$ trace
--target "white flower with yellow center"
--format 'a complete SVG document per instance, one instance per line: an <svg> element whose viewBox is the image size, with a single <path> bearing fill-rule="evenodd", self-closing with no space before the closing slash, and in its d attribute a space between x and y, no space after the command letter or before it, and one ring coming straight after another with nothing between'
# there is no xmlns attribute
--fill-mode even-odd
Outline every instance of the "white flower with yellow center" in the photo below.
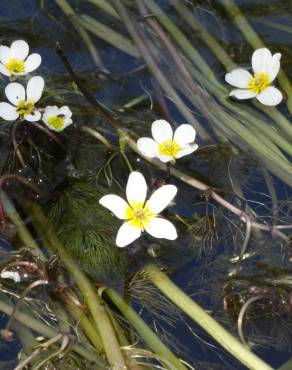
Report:
<svg viewBox="0 0 292 370"><path fill-rule="evenodd" d="M163 162L175 161L175 160L193 152L199 147L194 142L196 135L195 129L190 124L182 124L173 132L170 124L164 120L157 120L152 123L151 128L153 139L144 137L139 139L137 143L138 150L147 157L152 158L156 157Z"/></svg>
<svg viewBox="0 0 292 370"><path fill-rule="evenodd" d="M103 196L99 201L99 203L110 210L117 217L125 221L119 230L116 239L116 243L118 247L125 247L141 236L141 232L145 231L156 238L163 238L173 240L177 238L177 234L176 229L172 223L164 218L158 217L159 213L163 211L176 195L178 189L173 185L164 185L154 192L148 200L146 200L147 190L147 185L144 176L139 172L133 171L129 176L126 188L126 192L127 202L122 198L116 195L111 194Z"/></svg>
<svg viewBox="0 0 292 370"><path fill-rule="evenodd" d="M44 122L49 129L54 131L59 132L63 131L67 126L71 125L73 121L71 120L72 113L68 106L61 106L63 107L59 108L56 106L47 106L42 117L43 122Z"/></svg>
<svg viewBox="0 0 292 370"><path fill-rule="evenodd" d="M276 77L279 71L281 54L279 53L272 55L270 51L266 48L261 48L256 50L255 50L252 56L252 68L254 73L253 75L246 70L241 68L238 68L225 75L225 79L227 83L238 88L230 92L230 96L234 96L238 99L247 99L256 97L262 104L269 106L274 106L280 103L283 97L281 92L271 84Z"/></svg>
<svg viewBox="0 0 292 370"><path fill-rule="evenodd" d="M14 82L8 84L5 89L5 93L7 98L11 104L4 102L0 102L0 117L6 120L11 121L15 120L19 117L28 121L37 121L41 119L41 114L35 107L35 103L38 102L41 97L44 86L44 79L39 76L35 76L30 79L27 84L26 90L21 84Z"/></svg>
<svg viewBox="0 0 292 370"><path fill-rule="evenodd" d="M41 57L38 53L34 53L28 56L29 51L29 47L27 43L23 40L18 40L11 43L10 47L2 45L0 47L0 72L6 76L12 77L10 76L24 75L33 71L38 68L41 63Z"/></svg>

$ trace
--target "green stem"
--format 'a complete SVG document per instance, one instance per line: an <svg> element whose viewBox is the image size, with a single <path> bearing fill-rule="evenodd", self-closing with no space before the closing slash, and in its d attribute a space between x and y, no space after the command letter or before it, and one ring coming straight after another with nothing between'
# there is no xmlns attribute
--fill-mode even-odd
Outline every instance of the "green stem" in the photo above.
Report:
<svg viewBox="0 0 292 370"><path fill-rule="evenodd" d="M100 22L89 16L85 15L78 16L78 24L85 28L87 30L110 44L126 53L134 58L139 59L141 56L138 50L130 39L115 31Z"/></svg>
<svg viewBox="0 0 292 370"><path fill-rule="evenodd" d="M171 2L174 7L188 24L202 39L211 50L221 63L225 66L228 71L238 67L232 60L222 47L212 35L208 33L204 27L182 3L177 0L171 0ZM274 108L268 108L261 105L257 105L257 108L261 109L277 123L283 130L287 134L292 138L292 130L290 122L286 119L287 118ZM253 46L255 47L262 47L264 43L258 44L259 38ZM257 34L252 30L254 36L249 38L252 39L257 38ZM245 27L242 27L242 32L247 32ZM216 95L220 94L222 97L222 92L217 91Z"/></svg>
<svg viewBox="0 0 292 370"><path fill-rule="evenodd" d="M149 327L141 318L119 295L116 291L110 288L107 288L103 291L107 296L116 306L125 317L126 317L136 330L138 334L142 337L152 350L152 351L160 356L172 365L176 370L188 370L179 360L163 343Z"/></svg>
<svg viewBox="0 0 292 370"><path fill-rule="evenodd" d="M264 43L254 30L250 24L241 12L239 8L233 0L223 0L223 3L227 12L236 24L250 45L255 49L263 47ZM291 115L292 113L292 86L287 76L283 70L280 71L278 75L279 84L285 92L287 96L287 106Z"/></svg>
<svg viewBox="0 0 292 370"><path fill-rule="evenodd" d="M83 311L77 306L68 300L67 299L66 304L67 308L70 314L72 315L87 337L94 346L97 351L98 354L102 354L104 353L104 349L102 343L101 338L99 334Z"/></svg>
<svg viewBox="0 0 292 370"><path fill-rule="evenodd" d="M85 274L80 270L78 265L74 261L67 253L61 244L53 231L51 226L42 211L40 207L35 204L30 208L36 225L39 229L45 240L49 241L49 245L56 253L57 251L62 261L70 274L75 281L81 292L88 307L98 331L102 340L102 343L105 350L106 356L111 366L123 369L126 365L113 328L105 309L104 302L100 299L91 283Z"/></svg>
<svg viewBox="0 0 292 370"><path fill-rule="evenodd" d="M197 130L199 136L203 139L209 138L209 135L193 115L180 97L164 75L152 56L151 51L149 47L148 42L145 38L143 39L139 33L134 21L132 20L122 2L118 0L113 0L113 4L114 4L121 18L124 22L130 35L135 42L141 53L147 65L161 86L164 91L172 100L180 112L184 117L186 121L193 125Z"/></svg>
<svg viewBox="0 0 292 370"><path fill-rule="evenodd" d="M3 191L2 190L1 195L3 204L5 212L8 217L13 223L16 227L18 236L26 247L33 250L34 254L39 257L42 261L46 261L47 259L43 252L42 252L23 222L15 208L5 192Z"/></svg>
<svg viewBox="0 0 292 370"><path fill-rule="evenodd" d="M103 71L108 72L104 66L100 57L87 32L88 31L85 31L83 27L78 24L77 20L77 16L73 9L70 5L66 0L54 0L57 4L62 10L78 33L83 40L86 45L93 60L95 64L96 65L100 67Z"/></svg>
<svg viewBox="0 0 292 370"><path fill-rule="evenodd" d="M288 140L283 138L272 126L272 121L267 122L266 117L262 113L258 112L253 109L242 104L241 105L231 102L213 85L207 79L203 77L203 83L206 87L212 94L216 96L220 103L229 110L234 113L235 116L239 118L249 122L250 125L256 125L257 127L261 127L261 132L256 133L256 137L263 142L265 141L265 137L263 137L263 133L265 130L265 135L269 137L275 143L280 146L280 148L290 155L292 149L291 144ZM273 116L270 118L278 119L277 126L281 128L286 136L289 135L288 139L292 138L292 127L288 120L279 112L275 109L270 107L265 107L257 105L265 114ZM199 73L193 66L190 70L195 79L199 78ZM257 151L257 146L252 148Z"/></svg>
<svg viewBox="0 0 292 370"><path fill-rule="evenodd" d="M292 368L292 359L289 359L288 361L284 363L281 367L278 368L278 370L291 370Z"/></svg>
<svg viewBox="0 0 292 370"><path fill-rule="evenodd" d="M113 8L108 2L108 0L86 0L91 3L97 7L101 9L105 12L112 16L113 17L119 20L120 20L119 16Z"/></svg>
<svg viewBox="0 0 292 370"><path fill-rule="evenodd" d="M204 310L179 288L161 271L154 265L149 265L144 269L150 281L174 303L184 312L189 316L199 325L212 337L219 343L240 362L252 370L271 370L273 369L264 362L249 350L227 331Z"/></svg>
<svg viewBox="0 0 292 370"><path fill-rule="evenodd" d="M153 0L144 1L146 7L154 14L156 18L163 26L172 36L180 46L187 56L208 79L222 91L224 90L217 80L215 74L206 62L192 45L190 41L189 42L187 38L174 23L162 10Z"/></svg>
<svg viewBox="0 0 292 370"><path fill-rule="evenodd" d="M228 53L224 50L220 44L205 28L200 22L193 14L181 1L177 0L170 0L170 2L176 10L187 23L190 28L195 32L196 36L199 36L212 51L217 58L227 70L231 70L237 68L237 66L230 57Z"/></svg>
<svg viewBox="0 0 292 370"><path fill-rule="evenodd" d="M131 347L133 349L133 353L135 353L135 349L133 345L130 345L130 344L127 338L123 329L109 308L107 311L110 318L115 331L119 342L121 346L127 348ZM135 359L136 358L128 358L127 356L126 361L127 365L129 369L130 370L144 370L144 367L140 366Z"/></svg>
<svg viewBox="0 0 292 370"><path fill-rule="evenodd" d="M15 313L15 319L20 322L20 323L46 337L51 338L56 337L59 333L54 329L44 324L39 320L34 319L29 315L20 311ZM100 358L93 352L88 350L82 346L77 344L73 344L72 349L88 360L98 364L103 370L105 365L104 361ZM0 310L6 314L10 316L13 311L13 306L10 304L5 302L7 298L1 293L0 306Z"/></svg>
<svg viewBox="0 0 292 370"><path fill-rule="evenodd" d="M25 356L29 356L31 352L32 352L34 347L36 347L39 343L36 339L31 330L21 323L17 321L15 321L12 326L12 330L17 333L17 336L20 341L22 345L22 349L21 351Z"/></svg>
<svg viewBox="0 0 292 370"><path fill-rule="evenodd" d="M57 302L53 302L53 303L51 306L52 309L58 318L58 325L59 329L62 334L69 334L71 331L69 320L68 316L66 312L61 305Z"/></svg>

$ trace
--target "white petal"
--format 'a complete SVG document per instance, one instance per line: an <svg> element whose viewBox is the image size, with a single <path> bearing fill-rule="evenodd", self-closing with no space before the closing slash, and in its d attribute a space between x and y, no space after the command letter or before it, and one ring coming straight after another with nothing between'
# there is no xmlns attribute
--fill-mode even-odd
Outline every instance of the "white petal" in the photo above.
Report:
<svg viewBox="0 0 292 370"><path fill-rule="evenodd" d="M61 114L65 116L67 118L71 118L72 114L72 112L68 106L62 106L59 110L59 114Z"/></svg>
<svg viewBox="0 0 292 370"><path fill-rule="evenodd" d="M175 159L171 156L162 155L158 153L157 158L158 156L158 158L161 162L166 163L170 161L172 161Z"/></svg>
<svg viewBox="0 0 292 370"><path fill-rule="evenodd" d="M272 86L269 86L262 92L258 95L257 94L257 99L263 104L269 106L274 106L280 103L281 102L283 97L281 92L276 88Z"/></svg>
<svg viewBox="0 0 292 370"><path fill-rule="evenodd" d="M35 122L40 120L41 118L41 113L38 111L36 110L27 115L24 115L24 119L31 122Z"/></svg>
<svg viewBox="0 0 292 370"><path fill-rule="evenodd" d="M26 90L27 94L27 99L32 99L34 102L35 103L41 98L44 86L44 79L40 76L36 76L34 77L33 77L28 81Z"/></svg>
<svg viewBox="0 0 292 370"><path fill-rule="evenodd" d="M6 76L10 77L12 75L10 71L8 71L8 69L2 64L0 64L0 73L4 74Z"/></svg>
<svg viewBox="0 0 292 370"><path fill-rule="evenodd" d="M24 100L25 100L25 91L24 87L20 84L15 82L12 82L7 85L5 89L5 93L7 98L12 104L17 105L19 101Z"/></svg>
<svg viewBox="0 0 292 370"><path fill-rule="evenodd" d="M27 43L23 40L17 40L12 43L10 48L11 52L11 56L15 57L16 59L23 60L26 58L29 52L29 47Z"/></svg>
<svg viewBox="0 0 292 370"><path fill-rule="evenodd" d="M196 150L198 149L198 145L196 144L192 144L194 145L190 145L184 148L176 154L176 158L180 158L187 155L192 153Z"/></svg>
<svg viewBox="0 0 292 370"><path fill-rule="evenodd" d="M231 85L240 88L245 88L252 77L252 76L249 72L244 69L240 68L236 68L238 69L235 69L225 75L225 81Z"/></svg>
<svg viewBox="0 0 292 370"><path fill-rule="evenodd" d="M171 140L173 137L173 131L170 124L167 121L163 120L157 120L152 123L151 132L152 130L152 135L154 139L157 143L160 143L167 140Z"/></svg>
<svg viewBox="0 0 292 370"><path fill-rule="evenodd" d="M48 123L48 119L53 116L57 116L59 113L59 108L56 106L47 106L45 109L45 110L42 117L43 122Z"/></svg>
<svg viewBox="0 0 292 370"><path fill-rule="evenodd" d="M262 48L255 50L252 56L252 66L254 73L268 73L268 69L271 64L272 56L272 55L269 49L265 48Z"/></svg>
<svg viewBox="0 0 292 370"><path fill-rule="evenodd" d="M126 210L128 206L127 202L123 199L116 195L110 194L104 196L99 200L99 204L100 204L110 210L114 215L120 219L125 219Z"/></svg>
<svg viewBox="0 0 292 370"><path fill-rule="evenodd" d="M235 89L230 92L229 96L233 96L237 98L238 99L242 100L243 99L247 99L255 97L257 94L248 89Z"/></svg>
<svg viewBox="0 0 292 370"><path fill-rule="evenodd" d="M64 125L62 129L63 130L67 127L73 123L72 119L68 118L69 119L64 119Z"/></svg>
<svg viewBox="0 0 292 370"><path fill-rule="evenodd" d="M163 238L171 240L173 240L177 238L177 234L175 226L169 221L165 219L156 217L154 217L147 226L145 224L145 230L151 235L157 238Z"/></svg>
<svg viewBox="0 0 292 370"><path fill-rule="evenodd" d="M11 121L16 120L19 116L20 115L16 112L16 108L8 103L4 102L1 102L0 105L0 117L1 117L6 120Z"/></svg>
<svg viewBox="0 0 292 370"><path fill-rule="evenodd" d="M140 172L134 171L130 173L127 184L126 189L126 194L128 202L130 205L134 205L136 203L144 203L146 198L147 192L147 185L144 177Z"/></svg>
<svg viewBox="0 0 292 370"><path fill-rule="evenodd" d="M2 64L6 64L10 57L10 48L6 46L2 45L0 47L0 61Z"/></svg>
<svg viewBox="0 0 292 370"><path fill-rule="evenodd" d="M178 143L183 147L187 144L193 143L195 139L196 135L196 132L194 128L189 124L181 124L176 130L174 134L174 141Z"/></svg>
<svg viewBox="0 0 292 370"><path fill-rule="evenodd" d="M268 73L270 78L270 82L272 82L276 77L279 71L280 67L280 63L281 55L280 53L277 53L273 55L269 66L268 67Z"/></svg>
<svg viewBox="0 0 292 370"><path fill-rule="evenodd" d="M27 73L31 72L36 69L38 68L41 63L41 56L39 54L35 53L34 53L30 55L25 62L25 72Z"/></svg>
<svg viewBox="0 0 292 370"><path fill-rule="evenodd" d="M144 137L142 138L141 138L137 141L137 145L138 149L141 153L147 157L152 158L156 157L158 153L158 145L153 139Z"/></svg>
<svg viewBox="0 0 292 370"><path fill-rule="evenodd" d="M157 214L164 210L173 199L175 196L177 192L177 187L173 185L164 185L155 191L147 202L147 204L151 211L155 214Z"/></svg>
<svg viewBox="0 0 292 370"><path fill-rule="evenodd" d="M116 243L118 247L124 247L130 244L135 240L139 238L141 234L141 232L140 228L135 227L131 226L128 222L126 222L119 228L118 233L116 239Z"/></svg>

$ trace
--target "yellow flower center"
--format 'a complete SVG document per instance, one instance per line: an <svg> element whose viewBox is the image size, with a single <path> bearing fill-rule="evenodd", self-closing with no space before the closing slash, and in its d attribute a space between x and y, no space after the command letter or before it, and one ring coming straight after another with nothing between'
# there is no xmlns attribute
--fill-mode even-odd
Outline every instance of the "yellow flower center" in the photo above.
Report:
<svg viewBox="0 0 292 370"><path fill-rule="evenodd" d="M159 153L162 155L174 157L176 157L177 153L183 148L178 143L173 140L167 140L159 144L158 149L159 149Z"/></svg>
<svg viewBox="0 0 292 370"><path fill-rule="evenodd" d="M253 92L257 94L258 94L265 90L270 84L271 83L269 75L265 73L255 73L248 83L247 87Z"/></svg>
<svg viewBox="0 0 292 370"><path fill-rule="evenodd" d="M25 116L30 114L34 108L34 102L32 100L24 101L26 100L22 100L20 101L19 101L16 107L16 109L17 113L21 116Z"/></svg>
<svg viewBox="0 0 292 370"><path fill-rule="evenodd" d="M49 126L54 128L57 129L62 129L64 125L64 118L60 116L53 116L48 119L48 124Z"/></svg>
<svg viewBox="0 0 292 370"><path fill-rule="evenodd" d="M151 220L155 215L147 205L147 202L144 206L144 202L138 202L140 203L135 203L131 206L128 205L125 212L125 218L130 221L127 221L131 224L130 225L141 229L141 231L144 231L145 227Z"/></svg>
<svg viewBox="0 0 292 370"><path fill-rule="evenodd" d="M10 58L6 64L5 65L5 66L9 72L14 73L21 73L25 71L25 65L24 61L16 59L17 58Z"/></svg>

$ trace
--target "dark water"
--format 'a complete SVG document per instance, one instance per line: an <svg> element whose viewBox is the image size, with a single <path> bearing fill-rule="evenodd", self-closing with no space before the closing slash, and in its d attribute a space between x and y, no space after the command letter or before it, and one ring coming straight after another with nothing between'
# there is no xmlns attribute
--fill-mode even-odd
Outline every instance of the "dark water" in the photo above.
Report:
<svg viewBox="0 0 292 370"><path fill-rule="evenodd" d="M44 96L44 104L50 104L53 97L57 103L65 102L72 107L76 126L100 120L84 109L86 104L71 82L61 61L54 51L56 42L60 42L69 60L89 89L103 105L114 111L138 95L147 94L143 103L128 114L121 115L129 128L141 134L148 131L153 115L149 113L151 105L150 95L155 84L146 69L127 78L122 76L140 66L141 62L110 46L104 41L91 37L105 66L110 72L109 76L97 70L86 47L66 17L53 1L16 0L12 1L0 0L1 44L8 44L15 39L24 39L29 42L31 48L42 55L43 61L38 73L46 79L48 91ZM176 202L170 213L172 217L176 213L191 222L197 217L216 214L216 219L219 223L218 231L194 239L193 234L183 229L178 241L168 248L168 243L161 243L162 251L158 258L173 270L172 279L204 307L236 333L236 322L223 311L223 287L229 268L223 263L239 253L244 228L226 212L221 211L213 201L207 202L202 194L173 179L180 189ZM230 196L244 208L248 205L256 210L263 221L272 222L270 197L266 195L268 191L260 166L247 156L238 156L231 160L221 147L213 149L210 143L204 143L195 160L183 159L180 166L199 178L208 180L216 186L230 187L230 182L237 181L242 185L245 200ZM178 323L167 329L182 357L197 369L240 369L244 368L229 356L200 329L185 317L185 323ZM242 0L237 2L258 33L272 49L285 53L291 46L291 34L264 24L267 20L291 27L291 1L252 1ZM284 317L282 326L278 325L276 313L272 321L264 317L256 329L249 327L246 332L254 346L255 352L275 369L291 357L290 343L292 323L289 317ZM253 49L247 47L240 34L224 14L221 1L192 1L185 3L194 4L194 11L202 22L224 45L237 62L243 61L243 67ZM279 242L266 235L252 239L251 246L257 244L258 261L277 268L291 269ZM68 158L57 152L55 160L55 169L45 168L39 173L35 166L29 174L38 180L42 179L48 190L62 191L67 185L63 170L68 170ZM87 1L70 1L81 13L89 14L110 26L115 25L110 17L99 11ZM289 223L289 204L283 205L291 196L290 188L275 178L274 182L279 201L283 206L283 217ZM139 245L136 251L135 246L129 250L129 269L135 271L138 265L142 265L151 259ZM199 50L212 67L222 82L226 73L207 48L191 35L198 43ZM17 342L12 344L2 343L0 353L2 362L13 359L19 348ZM73 158L78 141L73 128L62 136L67 145L72 140L70 154ZM183 29L188 29L165 1L157 1ZM153 182L166 176L163 172L147 168L145 174ZM114 168L122 186L126 180L126 170L117 163ZM169 109L172 116L179 124L183 119L170 102ZM117 139L105 124L100 122L108 138L117 143ZM255 264L247 261L244 272L255 274ZM133 154L128 154L133 164L142 170L143 166ZM282 64L291 77L291 63L287 57ZM143 311L146 321L152 323L151 313ZM46 170L54 172L54 180L47 174ZM269 323L276 328L266 330ZM162 320L157 326L165 327ZM45 139L38 137L40 144ZM159 117L158 108L154 116ZM134 304L138 310L141 304ZM61 160L56 164L56 158Z"/></svg>

